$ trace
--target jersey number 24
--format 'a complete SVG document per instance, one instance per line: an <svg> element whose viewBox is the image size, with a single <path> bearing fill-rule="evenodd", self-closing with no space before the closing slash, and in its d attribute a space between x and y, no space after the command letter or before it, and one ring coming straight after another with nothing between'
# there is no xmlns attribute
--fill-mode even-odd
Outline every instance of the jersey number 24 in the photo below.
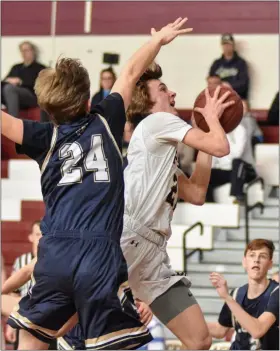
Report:
<svg viewBox="0 0 280 351"><path fill-rule="evenodd" d="M85 157L82 147L78 142L67 143L62 146L59 151L59 159L64 160L61 166L61 173L62 177L57 186L61 186L68 185L78 183L82 183L83 173L82 167L78 167L77 165L82 158L84 158L84 167L87 172L93 172L94 182L110 182L110 175L108 166L108 162L104 154L102 135L93 135L91 139L91 147L88 153Z"/></svg>

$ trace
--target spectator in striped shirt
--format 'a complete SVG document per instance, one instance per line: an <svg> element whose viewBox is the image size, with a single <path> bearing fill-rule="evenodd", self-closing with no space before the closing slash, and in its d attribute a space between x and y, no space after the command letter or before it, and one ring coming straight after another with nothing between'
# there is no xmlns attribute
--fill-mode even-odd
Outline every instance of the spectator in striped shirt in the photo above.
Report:
<svg viewBox="0 0 280 351"><path fill-rule="evenodd" d="M33 258L37 256L38 244L40 239L42 235L40 228L40 220L33 221L31 232L28 236L28 240L32 243L32 248L31 252L26 253L16 258L15 262L14 262L12 274L16 273L23 267L27 265L31 262ZM30 286L30 280L22 286L12 294L14 296L8 296L10 295L5 296L5 304L8 310L17 302L16 298L22 297L26 295ZM7 325L5 334L6 340L10 342L15 344L15 349L17 349L17 343L18 339L16 330Z"/></svg>

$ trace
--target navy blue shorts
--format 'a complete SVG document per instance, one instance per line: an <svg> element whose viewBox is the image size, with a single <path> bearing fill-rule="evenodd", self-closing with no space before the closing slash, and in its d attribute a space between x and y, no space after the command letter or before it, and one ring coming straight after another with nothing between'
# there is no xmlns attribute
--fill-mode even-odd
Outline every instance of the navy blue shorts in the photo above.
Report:
<svg viewBox="0 0 280 351"><path fill-rule="evenodd" d="M8 319L8 324L14 328L26 330L36 337L44 342L49 343L54 339L56 333L70 318L77 310L78 314L80 327L86 349L120 349L125 348L136 349L152 340L149 330L141 323L128 285L127 267L118 240L113 240L105 236L87 238L68 234L61 237L45 236L40 240L37 263L35 266L33 278L34 284L28 295L20 301L18 310L13 312ZM128 307L124 305L124 300L128 301Z"/></svg>

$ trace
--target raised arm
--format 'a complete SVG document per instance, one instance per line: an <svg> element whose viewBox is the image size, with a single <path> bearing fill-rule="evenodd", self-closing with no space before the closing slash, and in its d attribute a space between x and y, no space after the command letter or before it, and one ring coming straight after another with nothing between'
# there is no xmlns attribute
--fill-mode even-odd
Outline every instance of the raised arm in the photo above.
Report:
<svg viewBox="0 0 280 351"><path fill-rule="evenodd" d="M257 318L254 317L247 313L233 298L228 291L227 283L224 277L218 273L214 272L210 276L211 283L216 289L219 295L225 302L228 306L232 313L236 318L241 326L248 331L248 332L254 339L258 339L264 336L271 327L275 322L279 323L279 285L272 293L268 305L265 311Z"/></svg>
<svg viewBox="0 0 280 351"><path fill-rule="evenodd" d="M181 29L186 22L188 18L178 18L176 21L164 27L158 32L153 28L151 29L152 38L135 53L130 59L125 66L119 77L115 83L112 89L111 93L115 92L119 93L122 97L125 105L125 110L127 110L131 100L133 90L138 80L148 67L152 63L159 52L162 46L167 44L174 40L177 36L183 34L191 32L193 28Z"/></svg>
<svg viewBox="0 0 280 351"><path fill-rule="evenodd" d="M23 121L20 119L14 117L2 111L1 112L1 131L2 135L15 142L16 143L21 145L23 140Z"/></svg>
<svg viewBox="0 0 280 351"><path fill-rule="evenodd" d="M186 177L184 174L180 175L178 179L179 185L179 197L183 200L187 202L191 203L195 205L203 205L205 201L207 189L208 188L211 172L212 156L200 151L197 157L195 169L190 178Z"/></svg>

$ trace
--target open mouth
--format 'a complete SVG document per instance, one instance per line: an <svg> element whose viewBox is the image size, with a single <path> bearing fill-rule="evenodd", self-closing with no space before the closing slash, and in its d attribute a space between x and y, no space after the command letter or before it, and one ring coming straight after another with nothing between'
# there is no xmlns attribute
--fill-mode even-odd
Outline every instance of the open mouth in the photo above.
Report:
<svg viewBox="0 0 280 351"><path fill-rule="evenodd" d="M176 101L172 102L171 101L170 106L174 107L175 106L175 102Z"/></svg>
<svg viewBox="0 0 280 351"><path fill-rule="evenodd" d="M253 266L252 269L256 271L259 271L260 269L260 267L258 266Z"/></svg>

